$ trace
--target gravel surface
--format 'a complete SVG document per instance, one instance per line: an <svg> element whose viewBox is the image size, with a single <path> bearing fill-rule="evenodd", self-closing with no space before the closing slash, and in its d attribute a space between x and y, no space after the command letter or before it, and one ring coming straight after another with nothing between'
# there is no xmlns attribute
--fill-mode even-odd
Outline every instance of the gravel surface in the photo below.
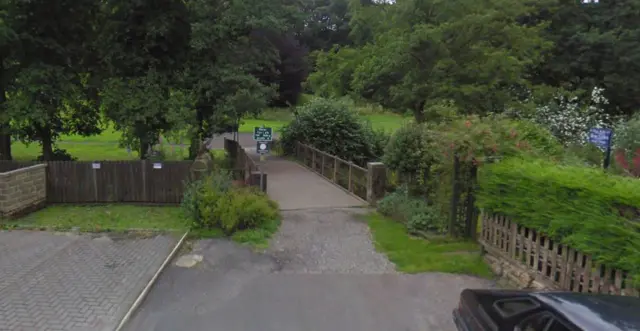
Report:
<svg viewBox="0 0 640 331"><path fill-rule="evenodd" d="M350 209L313 209L290 211L282 211L283 223L279 231L273 238L269 252L281 267L280 273L305 273L316 274L320 273L375 274L395 273L394 265L382 254L375 251L368 225L356 215L368 212L363 208L354 208Z"/></svg>

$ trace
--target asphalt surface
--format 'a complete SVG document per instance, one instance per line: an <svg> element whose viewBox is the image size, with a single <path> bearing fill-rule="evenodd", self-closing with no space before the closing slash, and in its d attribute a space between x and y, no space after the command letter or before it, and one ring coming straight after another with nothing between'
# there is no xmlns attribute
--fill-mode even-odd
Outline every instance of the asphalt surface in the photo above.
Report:
<svg viewBox="0 0 640 331"><path fill-rule="evenodd" d="M195 243L191 252L184 253L182 257L197 256L203 260L191 268L180 267L174 263L165 270L149 295L125 330L171 331L176 330L209 331L451 331L455 330L451 315L463 288L486 288L492 285L489 281L468 276L434 273L415 275L399 274L385 256L375 251L368 225L356 215L368 212L363 201L347 193L316 174L288 160L270 156L262 167L267 172L268 194L281 205L283 224L265 252L257 252L226 240L203 240ZM238 141L252 153L255 144L250 134L241 134ZM211 148L223 148L223 137L217 137L211 144Z"/></svg>
<svg viewBox="0 0 640 331"><path fill-rule="evenodd" d="M174 263L166 269L141 307L125 330L171 331L176 330L211 331L392 331L455 331L450 312L456 305L461 290L465 288L483 288L491 286L489 281L467 276L434 273L415 275L398 274L393 269L393 265L381 255L375 252L367 226L353 215L359 211L344 209L339 210L316 209L283 212L284 223L268 251L259 253L226 240L204 240L196 242L191 253L203 256L202 262L191 268L178 267Z"/></svg>
<svg viewBox="0 0 640 331"><path fill-rule="evenodd" d="M68 331L97 331L114 329L174 246L177 240L170 236L153 236L144 238L127 236L83 235L60 233L20 231L0 231L0 330L41 331L63 330Z"/></svg>

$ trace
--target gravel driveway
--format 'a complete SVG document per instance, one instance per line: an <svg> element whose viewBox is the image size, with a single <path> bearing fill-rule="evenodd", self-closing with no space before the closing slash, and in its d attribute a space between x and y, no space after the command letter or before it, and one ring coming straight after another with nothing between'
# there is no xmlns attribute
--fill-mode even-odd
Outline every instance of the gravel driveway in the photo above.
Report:
<svg viewBox="0 0 640 331"><path fill-rule="evenodd" d="M376 274L395 273L394 265L383 255L375 251L367 223L356 216L368 212L366 208L352 208L350 209L311 209L282 212L284 221L280 230L273 239L269 253L273 255L281 267L280 273L305 273Z"/></svg>

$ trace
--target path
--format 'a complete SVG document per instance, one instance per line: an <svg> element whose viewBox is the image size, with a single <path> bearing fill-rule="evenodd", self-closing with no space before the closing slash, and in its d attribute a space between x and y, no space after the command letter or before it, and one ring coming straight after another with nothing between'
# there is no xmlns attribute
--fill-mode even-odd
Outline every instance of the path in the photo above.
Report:
<svg viewBox="0 0 640 331"><path fill-rule="evenodd" d="M94 330L114 330L137 296L160 266L176 243L175 238L168 236L153 236L145 238L94 236L59 233L20 231L0 231L0 330L42 331L55 330L75 331Z"/></svg>
<svg viewBox="0 0 640 331"><path fill-rule="evenodd" d="M297 229L318 230L334 220L335 229L300 238L290 236L295 230L286 224L296 222L296 217L290 218L286 216L294 212L285 212L285 226L268 252L258 253L227 240L220 239L197 241L191 253L203 256L203 261L191 269L172 265L167 268L138 312L127 326L126 330L165 331L181 330L204 331L387 331L391 330L414 331L456 331L450 313L456 305L461 290L468 287L481 288L490 286L488 281L466 276L434 273L414 275L395 274L383 257L371 251L372 247L363 244L361 233L353 228L344 232L348 235L337 235L330 244L323 246L321 238L345 225L344 217L332 218L337 215L329 212L321 221L323 226L305 225ZM279 250L283 246L291 259L282 259Z"/></svg>
<svg viewBox="0 0 640 331"><path fill-rule="evenodd" d="M339 330L360 331L455 331L451 316L463 288L485 288L491 286L489 281L468 276L433 273L414 275L398 274L389 260L375 250L368 226L360 216L368 211L365 202L347 193L308 169L286 159L270 156L263 167L268 176L268 195L280 204L283 222L266 251L258 253L227 240L203 240L196 242L191 253L202 257L202 262L191 268L184 268L174 264L168 267L127 328L131 330L167 331L181 329L197 331L333 331ZM250 134L239 138L246 146L252 142ZM256 158L255 149L251 144L248 151ZM214 141L211 146L223 146L219 141Z"/></svg>

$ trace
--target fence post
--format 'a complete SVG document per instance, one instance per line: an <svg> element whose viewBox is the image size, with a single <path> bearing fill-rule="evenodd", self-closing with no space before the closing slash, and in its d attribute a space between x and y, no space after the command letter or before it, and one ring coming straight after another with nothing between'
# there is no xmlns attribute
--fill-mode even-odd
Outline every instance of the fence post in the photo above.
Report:
<svg viewBox="0 0 640 331"><path fill-rule="evenodd" d="M455 228L457 221L457 214L459 201L458 176L460 165L459 159L456 154L454 157L454 164L452 178L452 193L450 209L449 235L455 235Z"/></svg>
<svg viewBox="0 0 640 331"><path fill-rule="evenodd" d="M316 169L316 165L315 160L316 162L316 153L315 149L312 149L312 162L311 167L314 171Z"/></svg>
<svg viewBox="0 0 640 331"><path fill-rule="evenodd" d="M336 183L337 181L338 162L337 158L334 155L334 160L333 177L333 182Z"/></svg>
<svg viewBox="0 0 640 331"><path fill-rule="evenodd" d="M322 154L321 161L321 167L320 171L321 175L325 176L324 175L325 159L325 154Z"/></svg>
<svg viewBox="0 0 640 331"><path fill-rule="evenodd" d="M383 197L386 184L386 168L384 164L380 162L368 162L367 165L367 171L366 194L367 200L371 205L375 205L378 199Z"/></svg>
<svg viewBox="0 0 640 331"><path fill-rule="evenodd" d="M140 163L142 168L142 198L143 202L147 202L147 160L145 159Z"/></svg>
<svg viewBox="0 0 640 331"><path fill-rule="evenodd" d="M352 162L349 162L348 180L348 190L349 192L353 192L352 187Z"/></svg>
<svg viewBox="0 0 640 331"><path fill-rule="evenodd" d="M477 168L475 165L471 165L471 168L469 173L467 193L466 210L466 216L467 236L472 239L477 239L477 225L479 213L475 205L475 189L477 177Z"/></svg>
<svg viewBox="0 0 640 331"><path fill-rule="evenodd" d="M96 175L97 170L96 169L92 167L92 177L94 189L94 198L95 202L98 202L98 194L97 177L97 173Z"/></svg>

